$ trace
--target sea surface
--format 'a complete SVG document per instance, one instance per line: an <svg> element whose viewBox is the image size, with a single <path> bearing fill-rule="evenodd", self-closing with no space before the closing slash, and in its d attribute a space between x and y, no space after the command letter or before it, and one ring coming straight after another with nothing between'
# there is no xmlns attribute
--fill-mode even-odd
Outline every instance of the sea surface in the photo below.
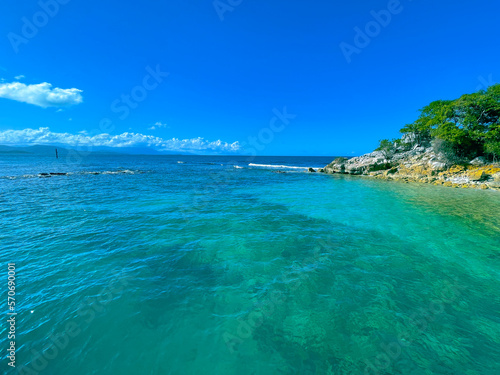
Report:
<svg viewBox="0 0 500 375"><path fill-rule="evenodd" d="M366 178L305 173L306 168L326 166L333 158L293 157L143 156L91 155L80 160L26 155L0 155L0 271L3 316L0 331L2 373L66 375L264 374L497 375L500 371L500 193L373 180ZM16 263L16 369L7 366L7 265L11 261ZM46 177L38 173L69 173Z"/></svg>

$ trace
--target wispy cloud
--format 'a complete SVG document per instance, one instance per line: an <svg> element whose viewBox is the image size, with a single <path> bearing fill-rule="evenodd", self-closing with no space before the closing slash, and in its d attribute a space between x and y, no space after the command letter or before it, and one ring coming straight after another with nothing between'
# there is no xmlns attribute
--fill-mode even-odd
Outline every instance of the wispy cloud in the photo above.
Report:
<svg viewBox="0 0 500 375"><path fill-rule="evenodd" d="M168 128L168 125L165 123L160 122L156 122L153 126L149 127L148 130L156 130L158 128Z"/></svg>
<svg viewBox="0 0 500 375"><path fill-rule="evenodd" d="M15 76L14 79L16 80L20 80L26 77L23 75L17 75L19 76Z"/></svg>
<svg viewBox="0 0 500 375"><path fill-rule="evenodd" d="M42 127L37 129L10 130L0 131L0 144L13 145L46 144L61 144L74 147L81 146L134 147L150 147L159 151L192 152L204 152L227 153L238 152L241 148L239 142L228 143L220 140L214 141L208 141L201 137L181 140L176 138L168 139L137 133L131 133L127 132L117 135L112 135L105 133L94 135L90 135L86 132L82 131L77 134L52 132L48 127Z"/></svg>
<svg viewBox="0 0 500 375"><path fill-rule="evenodd" d="M18 82L0 84L0 97L17 101L31 104L45 108L48 107L61 107L73 105L81 103L83 99L81 94L82 90L74 88L67 89L53 88L51 84L46 82L37 84L28 85Z"/></svg>

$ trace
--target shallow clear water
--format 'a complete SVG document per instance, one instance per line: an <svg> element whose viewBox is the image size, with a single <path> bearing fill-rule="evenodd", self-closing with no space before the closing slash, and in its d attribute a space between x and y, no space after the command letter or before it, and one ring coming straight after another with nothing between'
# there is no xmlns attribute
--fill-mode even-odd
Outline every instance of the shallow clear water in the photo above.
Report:
<svg viewBox="0 0 500 375"><path fill-rule="evenodd" d="M332 158L258 158L249 162L245 158L178 156L94 156L77 163L38 156L0 156L0 257L6 275L8 261L17 263L17 369L24 373L88 375L93 374L499 374L500 362L500 194L488 191L474 191L380 181L363 178L308 174L299 169L273 168L268 165L315 167L326 165ZM68 176L38 177L39 172L70 172ZM7 343L6 319L2 319L0 338ZM12 372L3 353L1 367ZM272 173L278 169L289 173Z"/></svg>

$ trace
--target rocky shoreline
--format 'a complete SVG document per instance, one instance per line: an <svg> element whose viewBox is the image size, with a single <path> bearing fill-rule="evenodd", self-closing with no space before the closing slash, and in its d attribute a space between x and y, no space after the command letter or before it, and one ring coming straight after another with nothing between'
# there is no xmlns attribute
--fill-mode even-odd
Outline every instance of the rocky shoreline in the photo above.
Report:
<svg viewBox="0 0 500 375"><path fill-rule="evenodd" d="M345 158L338 158L324 168L317 171L328 174L342 174L373 177L377 179L424 183L455 188L468 188L500 190L500 163L493 164L480 157L463 164L447 164L441 155L434 152L432 147L415 146L412 150L397 152L389 157L379 150L371 153L349 159Z"/></svg>

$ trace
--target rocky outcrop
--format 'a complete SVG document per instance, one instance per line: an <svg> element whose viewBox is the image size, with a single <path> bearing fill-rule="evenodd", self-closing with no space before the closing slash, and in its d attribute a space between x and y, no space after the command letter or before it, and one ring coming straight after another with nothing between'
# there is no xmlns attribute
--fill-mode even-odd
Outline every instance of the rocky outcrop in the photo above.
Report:
<svg viewBox="0 0 500 375"><path fill-rule="evenodd" d="M378 151L371 152L373 153L349 159L341 157L336 159L324 168L324 173L337 173L358 175L367 174L374 171L384 170L389 168L393 165L387 160L382 153Z"/></svg>
<svg viewBox="0 0 500 375"><path fill-rule="evenodd" d="M463 165L448 165L443 156L434 152L431 147L427 148L418 146L408 151L399 151L389 156L379 151L375 151L371 153L350 159L344 158L338 158L324 168L323 172L329 174L345 174L367 176L374 178L407 182L411 181L453 187L491 189L500 190L500 164L488 164L485 158L477 158Z"/></svg>

